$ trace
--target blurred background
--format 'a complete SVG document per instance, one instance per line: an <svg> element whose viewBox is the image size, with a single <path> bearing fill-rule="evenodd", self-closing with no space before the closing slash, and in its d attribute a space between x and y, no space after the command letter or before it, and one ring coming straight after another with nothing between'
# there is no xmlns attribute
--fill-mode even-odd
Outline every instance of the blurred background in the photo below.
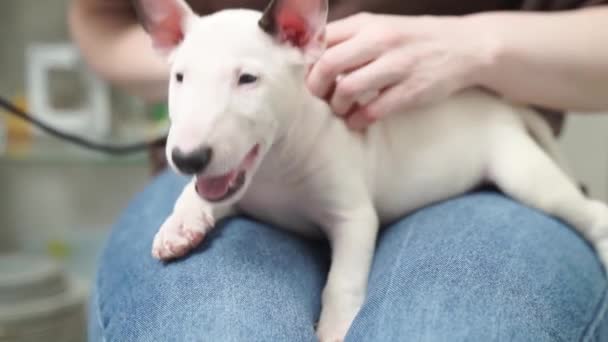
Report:
<svg viewBox="0 0 608 342"><path fill-rule="evenodd" d="M114 157L81 149L46 135L0 110L0 341L84 341L85 301L93 279L96 257L110 228L131 197L151 179L152 169L147 152L125 157ZM0 95L57 127L91 140L114 144L124 144L152 138L163 133L166 126L166 111L164 107L148 104L119 92L100 81L87 70L70 40L66 20L67 0L40 1L36 0L1 0L0 6Z"/></svg>
<svg viewBox="0 0 608 342"><path fill-rule="evenodd" d="M0 341L48 341L48 334L53 334L53 341L84 341L86 296L93 281L96 257L110 228L131 197L150 180L152 169L148 154L144 152L130 157L112 157L80 149L47 136L0 110ZM119 144L143 140L160 135L166 128L166 112L163 106L144 103L112 88L95 78L82 63L77 51L70 41L66 21L67 0L1 0L0 5L0 94L59 128L97 141ZM560 141L577 177L586 184L593 196L604 200L608 198L608 115L585 116L572 113Z"/></svg>

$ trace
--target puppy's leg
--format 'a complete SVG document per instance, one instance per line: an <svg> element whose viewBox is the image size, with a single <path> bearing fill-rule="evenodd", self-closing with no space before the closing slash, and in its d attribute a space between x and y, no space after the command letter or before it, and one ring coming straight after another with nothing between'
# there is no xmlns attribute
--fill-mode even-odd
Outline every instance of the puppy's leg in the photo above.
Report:
<svg viewBox="0 0 608 342"><path fill-rule="evenodd" d="M375 247L376 239L379 226L377 215L374 209L370 204L355 210L350 210L329 220L326 226L332 249L332 260L327 282L322 295L322 310L317 330L317 334L321 342L334 342L343 340L351 324L363 303L366 295L368 278Z"/></svg>
<svg viewBox="0 0 608 342"><path fill-rule="evenodd" d="M560 169L528 135L519 132L513 135L510 134L498 139L491 152L489 168L489 178L504 192L515 199L527 205L553 215L571 225L593 244L605 267L608 263L608 208L604 203L586 198L571 179Z"/></svg>
<svg viewBox="0 0 608 342"><path fill-rule="evenodd" d="M194 180L187 184L179 198L177 200L173 212L165 221L154 238L152 254L155 258L162 260L167 260L182 257L199 244L203 240L204 236L214 225L216 221L230 214L232 210L228 207L223 207L213 206L200 198L195 190Z"/></svg>

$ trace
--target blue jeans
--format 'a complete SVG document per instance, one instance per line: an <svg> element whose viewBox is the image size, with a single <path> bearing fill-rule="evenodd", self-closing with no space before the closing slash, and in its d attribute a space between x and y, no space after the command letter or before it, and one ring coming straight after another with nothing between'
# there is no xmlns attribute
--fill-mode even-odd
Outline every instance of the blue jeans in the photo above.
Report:
<svg viewBox="0 0 608 342"><path fill-rule="evenodd" d="M490 189L484 189L422 209L384 229L380 235L369 284L368 298L347 335L349 341L608 341L607 282L600 264L589 245L563 223L517 203ZM96 284L91 303L90 341L290 341L314 341L314 326L319 314L321 293L329 263L328 245L324 242L311 241L245 218L232 218L221 223L189 257L165 265L149 256L153 237L167 215L186 180L165 172L132 202L112 233L101 257Z"/></svg>

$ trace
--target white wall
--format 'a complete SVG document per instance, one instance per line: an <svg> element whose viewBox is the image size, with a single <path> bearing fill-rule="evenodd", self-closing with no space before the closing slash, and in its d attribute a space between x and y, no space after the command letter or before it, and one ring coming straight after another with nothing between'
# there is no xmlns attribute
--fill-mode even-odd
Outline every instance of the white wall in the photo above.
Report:
<svg viewBox="0 0 608 342"><path fill-rule="evenodd" d="M581 181L589 188L590 192L593 197L607 201L608 199L608 114L570 114L568 118L560 143L572 170L578 178Z"/></svg>

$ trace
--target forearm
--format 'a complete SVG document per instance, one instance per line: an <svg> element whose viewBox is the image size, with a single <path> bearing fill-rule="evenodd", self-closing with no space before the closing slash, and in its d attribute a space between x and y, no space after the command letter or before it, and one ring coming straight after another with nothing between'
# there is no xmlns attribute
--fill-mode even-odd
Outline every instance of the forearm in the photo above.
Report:
<svg viewBox="0 0 608 342"><path fill-rule="evenodd" d="M88 65L104 79L136 95L151 101L163 100L166 96L168 73L168 65L154 50L149 39L127 6L129 1L85 0L74 0L71 5L69 15L69 23L73 39L80 49Z"/></svg>
<svg viewBox="0 0 608 342"><path fill-rule="evenodd" d="M476 14L465 18L479 34L485 36L491 47L486 66L476 74L477 83L493 90L514 101L556 109L580 111L596 111L608 109L608 24L608 6L556 13L520 13L512 12Z"/></svg>

